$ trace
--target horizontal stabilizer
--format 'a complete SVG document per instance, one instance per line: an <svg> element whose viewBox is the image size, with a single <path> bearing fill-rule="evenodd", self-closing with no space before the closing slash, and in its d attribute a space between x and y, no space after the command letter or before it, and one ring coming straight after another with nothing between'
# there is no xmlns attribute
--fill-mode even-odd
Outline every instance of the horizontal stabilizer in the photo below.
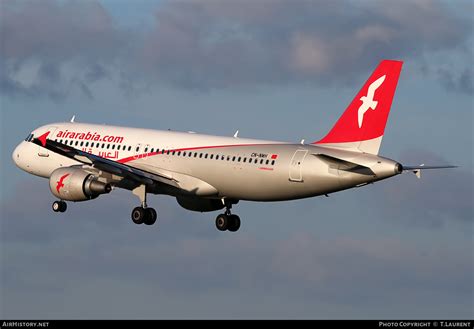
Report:
<svg viewBox="0 0 474 329"><path fill-rule="evenodd" d="M418 166L403 166L403 172L411 172L415 174L417 178L421 179L421 171L427 169L442 169L453 168L457 168L458 166L449 165L439 166L426 166L423 164L422 164Z"/></svg>

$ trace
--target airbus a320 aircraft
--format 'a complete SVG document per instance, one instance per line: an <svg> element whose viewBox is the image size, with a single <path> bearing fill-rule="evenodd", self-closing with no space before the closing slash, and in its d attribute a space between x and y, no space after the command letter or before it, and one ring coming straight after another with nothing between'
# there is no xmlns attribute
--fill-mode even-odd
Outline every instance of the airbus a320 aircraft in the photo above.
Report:
<svg viewBox="0 0 474 329"><path fill-rule="evenodd" d="M51 204L54 212L63 212L67 209L65 201L86 201L108 193L115 188L123 188L131 191L140 199L140 206L133 209L131 216L134 223L152 225L157 219L157 212L147 205L147 193L175 196L180 205L189 210L203 212L225 209L224 213L218 215L215 224L218 230L236 232L240 226L240 218L230 210L239 200L254 201L282 201L323 195L376 182L409 170L419 175L422 169L449 168L454 166L420 166L406 167L395 161L378 155L392 101L403 62L383 59L334 126L324 138L310 144L297 144L235 137L222 137L191 133L153 130L91 124L71 122L49 124L36 129L16 147L12 155L15 164L26 172L49 179L50 190L59 200Z"/></svg>

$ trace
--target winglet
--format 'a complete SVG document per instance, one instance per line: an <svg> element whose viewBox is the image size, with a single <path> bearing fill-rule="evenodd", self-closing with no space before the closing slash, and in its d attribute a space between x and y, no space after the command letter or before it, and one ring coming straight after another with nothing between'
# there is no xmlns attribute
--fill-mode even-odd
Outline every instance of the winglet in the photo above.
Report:
<svg viewBox="0 0 474 329"><path fill-rule="evenodd" d="M41 143L43 147L46 146L46 141L47 137L50 133L50 131L47 132L37 138Z"/></svg>
<svg viewBox="0 0 474 329"><path fill-rule="evenodd" d="M74 114L70 120L71 123L74 123L75 117L75 116Z"/></svg>

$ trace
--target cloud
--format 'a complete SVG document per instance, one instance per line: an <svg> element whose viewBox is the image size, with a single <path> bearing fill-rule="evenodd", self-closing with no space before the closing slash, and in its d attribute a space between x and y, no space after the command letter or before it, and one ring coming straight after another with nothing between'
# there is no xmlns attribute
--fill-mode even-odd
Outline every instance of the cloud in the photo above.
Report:
<svg viewBox="0 0 474 329"><path fill-rule="evenodd" d="M92 99L95 82L107 79L130 91L163 84L189 89L202 89L297 83L345 83L361 73L371 69L382 58L415 59L425 53L445 50L449 52L463 46L472 35L469 22L457 15L450 7L438 2L428 1L376 2L337 2L297 0L251 1L167 1L157 5L154 24L146 32L118 28L104 8L98 2L58 1L49 0L40 2L1 2L3 14L0 23L2 46L0 52L3 68L0 78L1 91L8 95L49 96L58 100L78 91ZM469 72L440 72L448 88L459 91L472 91L472 83Z"/></svg>
<svg viewBox="0 0 474 329"><path fill-rule="evenodd" d="M400 222L411 226L415 224L427 227L442 228L456 222L463 224L472 225L474 216L474 206L472 202L474 195L474 174L465 168L460 167L452 169L426 170L422 172L421 179L417 179L413 174L409 173L404 174L400 177L393 178L387 183L382 182L376 188L371 190L371 196L378 200L374 203L381 207L386 216L395 218ZM408 165L417 165L423 163L427 165L457 165L451 161L448 161L432 153L420 150L407 150L400 155L401 163Z"/></svg>
<svg viewBox="0 0 474 329"><path fill-rule="evenodd" d="M473 80L474 74L474 70L470 67L465 69L461 72L457 72L451 69L447 69L443 68L438 69L438 76L442 84L449 90L462 92L468 94L474 94L474 84Z"/></svg>
<svg viewBox="0 0 474 329"><path fill-rule="evenodd" d="M251 83L271 84L276 83L301 82L323 83L344 81L370 68L382 58L397 58L406 59L427 51L433 51L454 47L463 43L471 32L463 21L439 3L424 1L405 1L394 4L387 2L367 2L361 3L313 1L276 1L202 1L166 2L156 13L156 27L145 37L148 42L143 52L144 64L153 75L181 86L194 87L218 87Z"/></svg>
<svg viewBox="0 0 474 329"><path fill-rule="evenodd" d="M0 73L0 84L2 91L9 95L38 96L48 95L54 99L60 99L65 97L76 87L80 88L105 76L106 67L112 67L126 40L123 32L117 30L106 11L95 1L66 1L18 2L2 1L0 4L2 12L2 18L0 26L2 45L0 49L0 56L2 60L2 73ZM101 73L100 77L97 72Z"/></svg>
<svg viewBox="0 0 474 329"><path fill-rule="evenodd" d="M4 303L0 310L3 317L29 318L307 318L401 317L405 318L443 316L438 310L442 304L447 316L469 317L472 307L472 284L471 251L454 246L433 246L425 250L414 243L381 236L365 239L354 237L319 237L296 229L283 238L263 239L249 233L221 234L210 225L195 224L212 230L213 234L187 233L162 227L157 228L133 225L129 220L120 220L127 205L107 197L71 207L65 216L52 213L46 205L48 197L40 195L28 201L29 207L18 207L17 197L26 195L18 189L18 194L2 201L2 277L1 286ZM172 224L180 226L179 215L166 214ZM41 184L33 184L29 189L33 195L42 190Z"/></svg>

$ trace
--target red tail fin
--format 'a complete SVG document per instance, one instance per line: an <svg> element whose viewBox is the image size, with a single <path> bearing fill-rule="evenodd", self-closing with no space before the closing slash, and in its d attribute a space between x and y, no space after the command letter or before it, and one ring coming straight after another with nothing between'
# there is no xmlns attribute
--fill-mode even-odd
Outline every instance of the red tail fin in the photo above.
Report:
<svg viewBox="0 0 474 329"><path fill-rule="evenodd" d="M381 142L399 77L403 62L392 60L383 60L378 66L328 134L322 139L312 144L329 144L328 146L342 147L370 153L377 154L380 147Z"/></svg>

